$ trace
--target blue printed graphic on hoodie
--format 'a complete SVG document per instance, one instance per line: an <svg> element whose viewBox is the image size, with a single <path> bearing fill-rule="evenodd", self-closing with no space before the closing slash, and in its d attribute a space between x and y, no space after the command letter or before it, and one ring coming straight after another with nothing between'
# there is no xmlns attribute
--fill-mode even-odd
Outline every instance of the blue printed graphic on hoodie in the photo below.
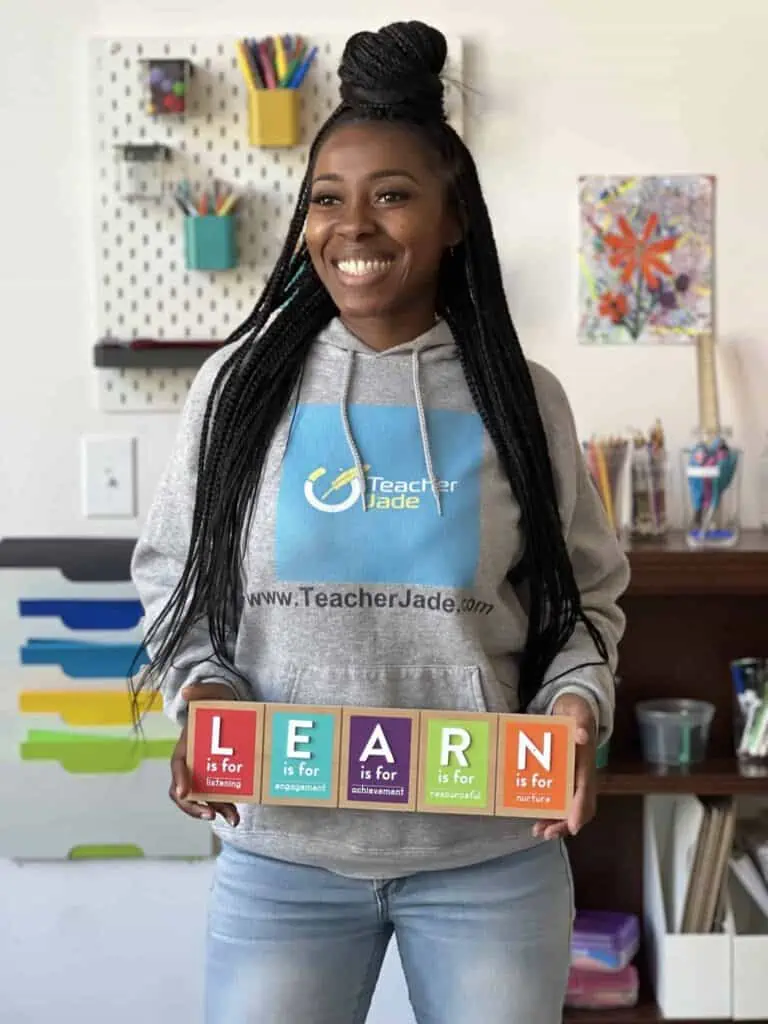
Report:
<svg viewBox="0 0 768 1024"><path fill-rule="evenodd" d="M483 453L483 425L478 414L433 408L424 412L423 430L416 406L352 405L347 408L348 432L338 405L301 404L297 411L284 459L277 509L276 540L276 575L282 582L408 584L461 589L475 584L480 544L480 481ZM362 487L360 469L365 473L365 492Z"/></svg>

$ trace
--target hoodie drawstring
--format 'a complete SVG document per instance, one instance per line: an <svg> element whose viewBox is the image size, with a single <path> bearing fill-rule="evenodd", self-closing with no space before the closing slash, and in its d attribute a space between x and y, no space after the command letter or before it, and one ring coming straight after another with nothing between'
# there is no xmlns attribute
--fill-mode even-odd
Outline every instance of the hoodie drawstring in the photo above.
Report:
<svg viewBox="0 0 768 1024"><path fill-rule="evenodd" d="M364 467L352 431L348 413L348 403L355 363L355 353L350 351L345 377L340 406L343 429L349 449L353 459L360 487L360 499L362 503L363 510L367 512L367 482Z"/></svg>
<svg viewBox="0 0 768 1024"><path fill-rule="evenodd" d="M420 366L418 350L414 349L412 353L412 363L413 385L419 422L424 458L428 477L439 516L442 516L442 508L438 484L434 470L422 393L420 381Z"/></svg>
<svg viewBox="0 0 768 1024"><path fill-rule="evenodd" d="M438 482L434 468L420 378L420 364L418 350L414 349L412 353L412 374L413 386L426 472L439 517L443 514ZM352 431L348 413L348 405L355 365L355 353L350 350L340 403L340 410L344 434L353 460L360 486L360 498L364 510L367 511L367 484L364 466Z"/></svg>

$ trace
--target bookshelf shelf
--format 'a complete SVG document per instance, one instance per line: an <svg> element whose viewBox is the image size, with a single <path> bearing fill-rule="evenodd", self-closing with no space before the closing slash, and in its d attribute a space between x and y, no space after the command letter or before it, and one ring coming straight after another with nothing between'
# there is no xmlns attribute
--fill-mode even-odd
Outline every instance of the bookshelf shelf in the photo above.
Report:
<svg viewBox="0 0 768 1024"><path fill-rule="evenodd" d="M673 534L661 542L634 542L626 545L633 578L621 603L628 622L621 646L615 724L607 766L599 772L598 814L585 830L568 841L579 909L616 910L637 914L644 921L644 796L672 794L724 797L768 794L768 778L743 776L733 755L733 692L728 663L735 658L768 656L768 534L748 530L734 549L717 551L690 551L682 534ZM659 773L642 760L635 706L638 701L667 697L699 698L715 705L706 761L685 773ZM644 957L650 937L644 928L643 944L637 962L642 984L639 1006L623 1010L566 1011L564 1024L662 1024L665 1018L655 1004L651 975ZM681 1024L706 1024L694 1016Z"/></svg>
<svg viewBox="0 0 768 1024"><path fill-rule="evenodd" d="M721 597L729 595L747 595L764 596L768 588L768 534L754 530L744 532L738 545L730 549L714 550L692 550L687 547L683 532L673 532L662 541L641 541L628 544L626 549L632 569L632 578L628 592L630 596L653 595L661 597L703 595Z"/></svg>
<svg viewBox="0 0 768 1024"><path fill-rule="evenodd" d="M736 795L765 795L768 791L768 776L753 777L741 774L737 759L722 758L704 761L701 765L692 766L688 773L656 774L652 768L643 762L619 762L611 764L599 774L600 793L607 795L690 794L719 796Z"/></svg>
<svg viewBox="0 0 768 1024"><path fill-rule="evenodd" d="M567 1010L563 1018L564 1024L662 1024L666 1019L661 1014L658 1008L652 1003L641 1003L637 1007L614 1010L609 1009L589 1010ZM729 1020L718 1021L709 1019L705 1021L696 1019L682 1020L675 1018L675 1024L730 1024ZM741 1024L750 1024L750 1022L741 1022ZM751 1024L761 1024L756 1021Z"/></svg>
<svg viewBox="0 0 768 1024"><path fill-rule="evenodd" d="M563 1019L566 1024L656 1024L663 1019L654 1003L645 1003L633 1008L588 1010L566 1010ZM686 1024L686 1022L677 1022L677 1024Z"/></svg>

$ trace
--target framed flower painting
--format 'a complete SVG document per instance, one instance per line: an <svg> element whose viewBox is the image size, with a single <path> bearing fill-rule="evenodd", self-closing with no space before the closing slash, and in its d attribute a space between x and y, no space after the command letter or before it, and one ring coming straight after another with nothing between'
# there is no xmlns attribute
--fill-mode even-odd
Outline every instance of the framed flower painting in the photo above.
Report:
<svg viewBox="0 0 768 1024"><path fill-rule="evenodd" d="M669 344L694 343L699 335L713 331L713 230L714 178L704 175L682 176L585 176L579 179L580 218L579 339L583 344Z"/></svg>

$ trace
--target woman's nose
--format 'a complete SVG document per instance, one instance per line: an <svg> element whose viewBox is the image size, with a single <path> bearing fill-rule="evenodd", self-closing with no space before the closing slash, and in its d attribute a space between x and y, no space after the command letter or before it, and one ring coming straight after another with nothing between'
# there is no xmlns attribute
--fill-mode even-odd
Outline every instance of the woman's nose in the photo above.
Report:
<svg viewBox="0 0 768 1024"><path fill-rule="evenodd" d="M345 203L341 210L336 226L338 232L348 238L357 238L369 236L377 230L376 224L368 204L362 201Z"/></svg>

